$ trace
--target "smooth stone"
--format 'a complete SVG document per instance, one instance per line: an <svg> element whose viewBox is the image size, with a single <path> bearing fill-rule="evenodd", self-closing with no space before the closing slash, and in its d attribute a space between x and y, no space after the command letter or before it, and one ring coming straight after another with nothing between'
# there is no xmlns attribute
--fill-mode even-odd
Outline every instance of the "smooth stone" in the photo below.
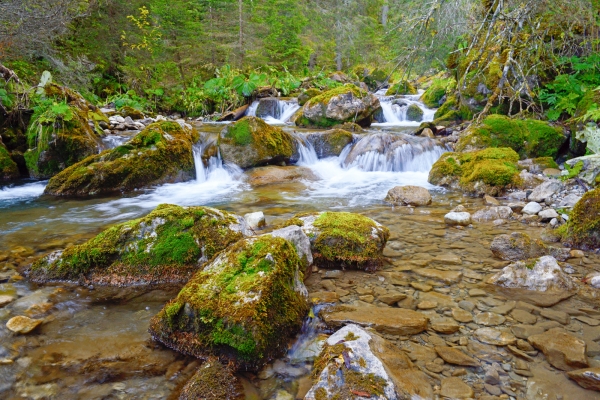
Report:
<svg viewBox="0 0 600 400"><path fill-rule="evenodd" d="M487 296L487 292L481 289L473 288L475 289L470 289L468 293L470 297L476 297Z"/></svg>
<svg viewBox="0 0 600 400"><path fill-rule="evenodd" d="M398 292L389 292L389 293L382 295L378 297L378 300L386 304L391 305L392 305L397 302L406 298L407 296L406 294Z"/></svg>
<svg viewBox="0 0 600 400"><path fill-rule="evenodd" d="M423 206L431 204L432 198L428 190L422 187L416 186L396 186L388 191L387 195L384 200L384 201L394 205L411 206Z"/></svg>
<svg viewBox="0 0 600 400"><path fill-rule="evenodd" d="M538 215L541 219L542 222L548 221L554 218L558 218L559 214L553 209L548 209L539 212Z"/></svg>
<svg viewBox="0 0 600 400"><path fill-rule="evenodd" d="M15 333L22 334L26 334L30 332L43 322L42 320L33 319L23 316L17 316L12 318L6 323L6 327L11 331Z"/></svg>
<svg viewBox="0 0 600 400"><path fill-rule="evenodd" d="M455 283L459 281L462 277L462 273L457 271L444 271L431 268L424 268L420 269L414 270L414 273L422 277L439 280L448 283Z"/></svg>
<svg viewBox="0 0 600 400"><path fill-rule="evenodd" d="M488 195L484 195L483 200L484 204L490 206L499 206L500 204L497 199Z"/></svg>
<svg viewBox="0 0 600 400"><path fill-rule="evenodd" d="M595 326L593 327L600 325L600 320L584 316L576 316L575 319L584 323L591 326Z"/></svg>
<svg viewBox="0 0 600 400"><path fill-rule="evenodd" d="M432 291L424 293L420 293L419 297L420 301L426 301L437 302L440 307L456 307L456 304L452 298L452 297L445 294L439 293L435 291Z"/></svg>
<svg viewBox="0 0 600 400"><path fill-rule="evenodd" d="M467 212L449 212L444 217L444 221L447 225L454 226L467 226L471 224L471 214Z"/></svg>
<svg viewBox="0 0 600 400"><path fill-rule="evenodd" d="M544 201L549 198L554 194L563 189L564 185L560 182L556 180L549 179L536 187L531 193L528 197L528 200L532 202L540 202Z"/></svg>
<svg viewBox="0 0 600 400"><path fill-rule="evenodd" d="M458 303L458 306L463 310L471 312L472 311L475 309L475 304L472 303L472 302L464 300L463 300Z"/></svg>
<svg viewBox="0 0 600 400"><path fill-rule="evenodd" d="M473 321L473 315L468 311L464 310L460 308L453 308L451 312L452 312L452 316L455 320L459 322L466 323Z"/></svg>
<svg viewBox="0 0 600 400"><path fill-rule="evenodd" d="M490 312L483 312L474 316L474 322L480 325L489 326L495 326L503 324L507 320L504 316Z"/></svg>
<svg viewBox="0 0 600 400"><path fill-rule="evenodd" d="M492 328L479 328L474 333L474 337L478 340L484 343L489 344L501 346L511 345L516 343L517 338L512 334L508 332L502 331Z"/></svg>
<svg viewBox="0 0 600 400"><path fill-rule="evenodd" d="M480 222L492 221L500 219L508 219L513 213L512 209L507 206L497 206L493 207L488 207L478 210L472 217L473 221Z"/></svg>
<svg viewBox="0 0 600 400"><path fill-rule="evenodd" d="M544 333L547 329L541 326L537 325L530 325L519 324L511 326L512 333L518 338L522 339L526 339L530 336Z"/></svg>
<svg viewBox="0 0 600 400"><path fill-rule="evenodd" d="M496 306L489 310L491 312L502 315L506 315L507 314L514 309L516 305L516 301L507 301L506 303L502 305Z"/></svg>
<svg viewBox="0 0 600 400"><path fill-rule="evenodd" d="M264 214L262 211L258 211L260 212L249 213L244 215L243 217L246 221L250 228L255 229L260 228L266 226L266 222Z"/></svg>
<svg viewBox="0 0 600 400"><path fill-rule="evenodd" d="M378 332L395 335L412 335L417 334L427 329L428 323L428 319L424 314L411 310L400 308L361 306L353 307L345 306L340 309L332 311L327 310L321 313L323 319L327 325L338 327L351 323L374 328Z"/></svg>
<svg viewBox="0 0 600 400"><path fill-rule="evenodd" d="M474 397L474 392L472 388L468 385L461 379L457 377L450 377L442 379L441 384L441 390L440 394L444 397L452 399L469 399Z"/></svg>
<svg viewBox="0 0 600 400"><path fill-rule="evenodd" d="M444 254L436 256L436 257L431 261L445 264L456 265L461 265L462 263L462 259L458 256L454 254L448 253L450 254Z"/></svg>
<svg viewBox="0 0 600 400"><path fill-rule="evenodd" d="M571 371L567 372L568 376L582 387L586 389L600 391L600 366L595 368L588 368Z"/></svg>
<svg viewBox="0 0 600 400"><path fill-rule="evenodd" d="M321 291L317 292L313 292L309 293L309 298L313 304L330 303L336 303L339 299L339 294L333 291Z"/></svg>
<svg viewBox="0 0 600 400"><path fill-rule="evenodd" d="M560 311L548 309L543 309L540 314L541 316L551 320L556 321L564 325L568 325L570 321L570 317L568 313Z"/></svg>
<svg viewBox="0 0 600 400"><path fill-rule="evenodd" d="M468 355L456 348L445 346L437 346L434 348L437 353L445 362L456 365L476 367L480 366L479 361Z"/></svg>
<svg viewBox="0 0 600 400"><path fill-rule="evenodd" d="M433 330L439 333L446 334L452 334L456 332L460 329L460 325L453 319L448 318L444 317L439 317L430 319L430 325Z"/></svg>
<svg viewBox="0 0 600 400"><path fill-rule="evenodd" d="M512 311L510 315L517 321L524 324L535 324L537 321L537 317L534 315L524 310L518 309L516 309Z"/></svg>
<svg viewBox="0 0 600 400"><path fill-rule="evenodd" d="M2 307L10 303L15 300L15 297L10 295L0 295L0 307Z"/></svg>
<svg viewBox="0 0 600 400"><path fill-rule="evenodd" d="M415 289L425 292L428 292L432 290L432 287L433 286L418 282L411 282L410 285L412 287Z"/></svg>
<svg viewBox="0 0 600 400"><path fill-rule="evenodd" d="M588 367L589 363L586 356L586 345L585 341L570 334L562 330L563 329L551 329L542 334L533 335L528 338L529 343L538 350L542 351L551 365L560 370L569 371Z"/></svg>
<svg viewBox="0 0 600 400"><path fill-rule="evenodd" d="M427 310L436 308L438 305L438 303L434 301L422 301L417 304L417 308L423 310Z"/></svg>
<svg viewBox="0 0 600 400"><path fill-rule="evenodd" d="M532 215L537 215L543 208L539 203L532 201L528 203L523 208L522 210L521 210L523 214Z"/></svg>

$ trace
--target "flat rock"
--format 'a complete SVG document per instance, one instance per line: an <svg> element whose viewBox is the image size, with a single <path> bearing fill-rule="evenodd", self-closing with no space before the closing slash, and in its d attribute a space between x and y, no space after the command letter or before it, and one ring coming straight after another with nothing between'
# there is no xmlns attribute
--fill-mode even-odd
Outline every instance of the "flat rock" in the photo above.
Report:
<svg viewBox="0 0 600 400"><path fill-rule="evenodd" d="M456 365L476 367L480 366L479 361L468 355L456 348L445 346L436 346L435 349L437 353L445 362Z"/></svg>
<svg viewBox="0 0 600 400"><path fill-rule="evenodd" d="M479 328L474 333L474 337L478 340L484 343L489 344L501 346L511 345L515 343L517 339L512 333L492 328Z"/></svg>
<svg viewBox="0 0 600 400"><path fill-rule="evenodd" d="M448 253L449 254L444 254L436 256L432 261L445 264L456 265L461 265L462 263L462 259L458 256L454 254Z"/></svg>
<svg viewBox="0 0 600 400"><path fill-rule="evenodd" d="M551 365L560 370L569 371L588 367L589 363L586 356L586 345L585 341L570 334L561 329L551 329L542 334L534 335L528 338L529 343L538 350L542 351Z"/></svg>
<svg viewBox="0 0 600 400"><path fill-rule="evenodd" d="M10 303L15 300L15 297L10 295L0 295L0 307L2 307Z"/></svg>
<svg viewBox="0 0 600 400"><path fill-rule="evenodd" d="M528 197L528 200L532 202L540 202L544 201L549 198L554 194L563 189L564 185L559 181L550 179L545 182L537 186Z"/></svg>
<svg viewBox="0 0 600 400"><path fill-rule="evenodd" d="M313 292L309 293L309 297L310 301L314 304L329 303L334 303L338 302L340 296L336 292L330 291L331 292L325 291L321 291L317 292Z"/></svg>
<svg viewBox="0 0 600 400"><path fill-rule="evenodd" d="M512 333L518 338L522 339L526 339L533 335L541 334L548 330L548 328L544 328L543 326L535 325L520 324L516 324L511 327Z"/></svg>
<svg viewBox="0 0 600 400"><path fill-rule="evenodd" d="M451 312L452 312L452 316L455 320L459 322L466 323L473 321L473 315L468 311L464 310L460 308L453 308Z"/></svg>
<svg viewBox="0 0 600 400"><path fill-rule="evenodd" d="M494 326L503 324L507 320L504 316L494 313L490 312L484 312L477 314L474 318L474 322L480 325L489 326Z"/></svg>
<svg viewBox="0 0 600 400"><path fill-rule="evenodd" d="M598 367L596 368L588 368L571 371L568 372L567 375L581 386L586 389L600 391L600 368Z"/></svg>
<svg viewBox="0 0 600 400"><path fill-rule="evenodd" d="M431 328L435 331L439 333L446 334L451 334L456 332L460 329L460 325L453 319L444 317L431 318L430 322Z"/></svg>
<svg viewBox="0 0 600 400"><path fill-rule="evenodd" d="M423 292L428 292L432 290L432 286L424 283L418 282L411 282L410 285L413 288Z"/></svg>
<svg viewBox="0 0 600 400"><path fill-rule="evenodd" d="M356 307L341 307L330 311L326 310L321 313L322 317L326 324L337 327L352 323L373 328L378 332L395 335L412 335L417 334L427 329L428 323L428 318L421 313L415 311L399 308L388 308L364 306Z"/></svg>
<svg viewBox="0 0 600 400"><path fill-rule="evenodd" d="M454 226L467 226L471 224L471 214L467 212L449 212L444 217L444 221L447 225Z"/></svg>
<svg viewBox="0 0 600 400"><path fill-rule="evenodd" d="M468 293L470 297L476 297L487 296L487 292L485 290L474 288L475 289L470 289Z"/></svg>
<svg viewBox="0 0 600 400"><path fill-rule="evenodd" d="M540 314L541 316L551 320L556 321L564 325L568 325L570 321L570 317L568 313L562 311L547 309L543 309Z"/></svg>
<svg viewBox="0 0 600 400"><path fill-rule="evenodd" d="M403 293L392 291L378 297L378 300L386 304L391 305L395 304L396 303L401 300L406 299L407 295Z"/></svg>
<svg viewBox="0 0 600 400"><path fill-rule="evenodd" d="M33 319L23 316L17 316L12 318L6 323L6 327L11 331L15 333L22 334L26 334L30 332L43 322L42 320Z"/></svg>
<svg viewBox="0 0 600 400"><path fill-rule="evenodd" d="M457 377L451 377L442 379L441 384L441 396L452 399L469 399L474 397L474 392L472 388L468 385L461 379Z"/></svg>
<svg viewBox="0 0 600 400"><path fill-rule="evenodd" d="M524 324L535 324L537 321L537 317L529 312L524 310L518 309L516 309L512 311L510 315L517 321Z"/></svg>
<svg viewBox="0 0 600 400"><path fill-rule="evenodd" d="M444 271L431 268L425 268L414 270L414 273L420 276L431 279L439 280L445 283L454 283L459 282L462 276L462 273L458 271Z"/></svg>

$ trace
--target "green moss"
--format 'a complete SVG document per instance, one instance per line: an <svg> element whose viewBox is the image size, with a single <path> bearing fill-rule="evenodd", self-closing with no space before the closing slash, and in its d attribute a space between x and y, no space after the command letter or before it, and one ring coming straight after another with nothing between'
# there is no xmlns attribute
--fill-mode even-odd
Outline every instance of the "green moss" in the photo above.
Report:
<svg viewBox="0 0 600 400"><path fill-rule="evenodd" d="M229 226L238 222L233 215L218 210L205 207L192 207L186 208L165 204L158 207L145 217L119 224L109 228L85 243L68 248L56 259L44 257L33 263L30 273L32 280L42 282L53 280L76 280L82 278L108 284L146 283L185 281L199 266L199 260L207 261L224 248L242 237L242 233L232 230ZM177 313L172 308L169 314Z"/></svg>
<svg viewBox="0 0 600 400"><path fill-rule="evenodd" d="M150 332L158 340L177 350L200 357L213 354L232 360L238 364L258 366L270 357L279 353L284 349L289 336L299 328L308 310L307 300L295 290L295 282L301 263L293 246L285 240L267 235L239 241L222 252L202 271L198 272L180 292L176 299L170 303L151 321ZM185 312L171 313L172 304L185 304Z"/></svg>
<svg viewBox="0 0 600 400"><path fill-rule="evenodd" d="M430 87L425 91L421 97L421 101L429 108L438 108L440 100L447 94L447 92L456 86L456 81L452 78L442 79L436 78L438 79L434 79Z"/></svg>
<svg viewBox="0 0 600 400"><path fill-rule="evenodd" d="M2 142L0 142L0 180L11 180L19 178L20 175L17 164L13 161L8 151Z"/></svg>
<svg viewBox="0 0 600 400"><path fill-rule="evenodd" d="M543 169L551 168L558 169L559 167L552 157L539 157L534 159L533 158L533 163L539 166Z"/></svg>
<svg viewBox="0 0 600 400"><path fill-rule="evenodd" d="M424 113L422 109L418 106L416 104L412 104L408 106L406 117L407 115L407 120L412 121L420 122L423 118Z"/></svg>
<svg viewBox="0 0 600 400"><path fill-rule="evenodd" d="M508 187L520 183L517 162L519 158L517 153L509 148L490 148L479 151L466 153L445 153L433 166L429 175L429 182L433 184L458 188L473 193L481 191L490 194L498 194Z"/></svg>
<svg viewBox="0 0 600 400"><path fill-rule="evenodd" d="M232 371L224 366L216 359L210 359L207 363L203 364L183 388L178 400L196 400L200 399L205 400L241 400L245 399L243 387L234 375Z"/></svg>
<svg viewBox="0 0 600 400"><path fill-rule="evenodd" d="M298 102L300 106L303 106L306 102L312 98L322 94L322 91L318 89L314 88L310 88L305 90L298 96Z"/></svg>
<svg viewBox="0 0 600 400"><path fill-rule="evenodd" d="M321 94L310 99L307 103L310 106L318 104L326 105L334 97L345 94L352 93L356 97L361 98L369 95L367 92L352 84L348 84L343 86L329 90Z"/></svg>
<svg viewBox="0 0 600 400"><path fill-rule="evenodd" d="M144 118L144 116L143 112L139 110L129 106L123 106L123 107L119 109L119 115L126 118L126 117L130 117L135 120Z"/></svg>
<svg viewBox="0 0 600 400"><path fill-rule="evenodd" d="M386 92L386 96L401 95L413 95L417 94L417 90L409 81L404 80L394 84L390 86Z"/></svg>
<svg viewBox="0 0 600 400"><path fill-rule="evenodd" d="M574 207L569 216L569 220L563 229L565 230L562 235L566 244L572 247L590 250L600 248L600 188L586 192L584 195Z"/></svg>
<svg viewBox="0 0 600 400"><path fill-rule="evenodd" d="M518 152L521 158L530 158L547 157L556 158L559 150L566 140L561 128L551 126L547 122L534 120L519 120L500 115L489 115L480 126L471 125L468 131L459 141L456 146L456 151L462 151L470 147L478 148L485 147L509 147Z"/></svg>

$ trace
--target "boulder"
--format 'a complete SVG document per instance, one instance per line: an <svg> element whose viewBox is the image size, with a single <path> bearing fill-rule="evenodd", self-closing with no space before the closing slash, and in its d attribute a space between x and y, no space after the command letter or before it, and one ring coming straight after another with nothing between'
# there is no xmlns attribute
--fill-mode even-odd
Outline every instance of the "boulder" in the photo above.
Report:
<svg viewBox="0 0 600 400"><path fill-rule="evenodd" d="M374 220L359 214L343 212L323 212L319 213L298 214L284 224L288 225L299 225L309 238L315 264L322 267L343 268L353 268L371 271L380 267L382 263L383 251L389 237L389 230Z"/></svg>
<svg viewBox="0 0 600 400"><path fill-rule="evenodd" d="M306 136L306 140L314 147L316 153L319 158L325 158L334 156L336 157L340 155L345 147L353 142L353 134L342 129L333 129L322 132L311 133Z"/></svg>
<svg viewBox="0 0 600 400"><path fill-rule="evenodd" d="M258 212L250 213L244 215L244 219L248 225L251 229L261 228L266 226L266 223L264 213L261 211Z"/></svg>
<svg viewBox="0 0 600 400"><path fill-rule="evenodd" d="M424 112L423 111L420 107L415 104L412 104L408 106L406 114L406 118L408 121L421 122L423 119Z"/></svg>
<svg viewBox="0 0 600 400"><path fill-rule="evenodd" d="M145 118L143 112L139 110L129 106L123 106L123 107L119 109L118 114L121 116L125 118L129 117L133 120L141 120Z"/></svg>
<svg viewBox="0 0 600 400"><path fill-rule="evenodd" d="M516 163L520 157L515 151L509 148L490 148L467 153L444 153L433 166L429 174L428 181L433 184L463 191L475 195L487 194L493 196L501 195L506 189L516 186L520 181L519 172Z"/></svg>
<svg viewBox="0 0 600 400"><path fill-rule="evenodd" d="M575 206L570 214L568 223L559 229L563 237L564 241L568 246L586 250L591 250L600 248L600 188L598 188L587 192Z"/></svg>
<svg viewBox="0 0 600 400"><path fill-rule="evenodd" d="M549 204L551 196L563 189L564 185L560 181L549 179L535 188L528 197L529 202L540 202L545 201ZM548 199L548 201L545 200Z"/></svg>
<svg viewBox="0 0 600 400"><path fill-rule="evenodd" d="M49 99L53 99L61 109L58 117L45 118L49 111L43 107L39 107L32 117L27 133L29 140L29 149L24 155L27 168L31 176L38 179L46 179L92 155L97 154L101 146L101 138L103 132L98 123L108 124L108 119L100 109L90 103L78 93L68 88L49 82L44 88L45 96Z"/></svg>
<svg viewBox="0 0 600 400"><path fill-rule="evenodd" d="M600 391L600 368L597 367L593 368L587 368L570 371L567 374L570 378L576 382L581 386L586 389Z"/></svg>
<svg viewBox="0 0 600 400"><path fill-rule="evenodd" d="M314 88L310 88L305 90L298 96L298 101L300 106L303 106L306 102L312 98L322 94L321 90Z"/></svg>
<svg viewBox="0 0 600 400"><path fill-rule="evenodd" d="M513 213L512 209L507 206L496 206L494 207L488 207L481 209L477 211L473 214L473 220L477 222L481 222L494 221L500 219L506 219L510 217Z"/></svg>
<svg viewBox="0 0 600 400"><path fill-rule="evenodd" d="M273 184L288 183L292 182L296 183L303 180L312 181L318 180L319 178L310 168L297 166L287 166L283 167L279 166L265 166L261 167L253 168L245 172L246 179L249 184L256 187Z"/></svg>
<svg viewBox="0 0 600 400"><path fill-rule="evenodd" d="M547 246L540 240L534 240L525 233L519 232L514 232L509 235L505 234L496 236L491 243L490 248L494 256L503 260L513 261L517 261L536 258L546 255L551 255L560 261L566 261L570 256L569 249L563 248L558 248Z"/></svg>
<svg viewBox="0 0 600 400"><path fill-rule="evenodd" d="M296 119L296 125L307 127L329 127L342 124L346 122L355 122L364 127L369 126L371 123L373 113L380 107L379 99L374 95L367 92L355 86L350 84L327 91L308 100L304 105L301 111L301 115Z"/></svg>
<svg viewBox="0 0 600 400"><path fill-rule="evenodd" d="M427 189L417 186L412 186L397 186L389 190L384 200L384 201L394 205L409 206L423 206L431 204L432 200L431 195Z"/></svg>
<svg viewBox="0 0 600 400"><path fill-rule="evenodd" d="M220 251L244 237L253 233L241 217L227 212L207 207L184 207L162 204L145 217L112 226L95 237L82 244L51 253L35 261L26 272L33 282L62 281L78 281L83 284L110 285L120 286L186 282L202 265Z"/></svg>
<svg viewBox="0 0 600 400"><path fill-rule="evenodd" d="M573 168L580 167L580 171L577 176L589 185L595 187L600 185L600 154L593 154L591 155L585 156L571 159L564 162L568 165Z"/></svg>
<svg viewBox="0 0 600 400"><path fill-rule="evenodd" d="M313 258L311 250L311 244L309 238L299 226L293 225L272 231L268 235L285 239L293 245L297 254L305 268L313 264Z"/></svg>
<svg viewBox="0 0 600 400"><path fill-rule="evenodd" d="M541 334L533 335L528 338L529 343L534 347L542 351L551 365L558 369L566 371L571 371L583 368L588 367L589 363L586 356L586 345L585 341L574 336L559 328L553 328Z"/></svg>
<svg viewBox="0 0 600 400"><path fill-rule="evenodd" d="M262 98L258 100L258 107L257 105L255 116L262 119L269 117L272 117L278 119L280 115L279 108L279 99L275 97L265 97L267 98Z"/></svg>
<svg viewBox="0 0 600 400"><path fill-rule="evenodd" d="M470 225L472 221L471 214L467 212L457 212L453 211L448 213L444 216L444 222L449 225L454 226L466 226Z"/></svg>
<svg viewBox="0 0 600 400"><path fill-rule="evenodd" d="M150 322L150 334L156 340L175 350L201 358L215 355L240 367L257 368L285 351L289 338L299 330L308 311L308 305L301 273L302 264L293 245L283 238L265 235L258 237L243 239L230 246L215 257L185 285L176 298L169 302Z"/></svg>
<svg viewBox="0 0 600 400"><path fill-rule="evenodd" d="M195 400L199 399L208 400L245 400L244 389L241 383L233 374L231 370L224 366L217 360L212 360L203 364L182 389L178 400Z"/></svg>
<svg viewBox="0 0 600 400"><path fill-rule="evenodd" d="M402 81L395 83L388 88L385 94L386 96L405 95L414 95L418 93L416 88L409 82L403 79Z"/></svg>
<svg viewBox="0 0 600 400"><path fill-rule="evenodd" d="M296 143L292 136L280 128L269 125L261 119L256 117L245 117L225 127L221 132L218 141L218 145L223 161L235 164L244 169L269 164L288 162L293 157L296 147Z"/></svg>
<svg viewBox="0 0 600 400"><path fill-rule="evenodd" d="M113 149L86 158L61 172L50 179L44 193L56 196L70 196L83 197L126 192L159 184L185 181L195 178L195 169L192 146L198 139L198 133L189 126L165 121L151 124L126 143Z"/></svg>
<svg viewBox="0 0 600 400"><path fill-rule="evenodd" d="M304 399L314 400L364 398L378 399L421 398L426 399L433 398L433 390L425 374L414 367L408 357L395 346L386 340L373 333L368 332L356 325L351 324L342 328L327 339L326 344L321 353L315 362L315 369L316 381Z"/></svg>

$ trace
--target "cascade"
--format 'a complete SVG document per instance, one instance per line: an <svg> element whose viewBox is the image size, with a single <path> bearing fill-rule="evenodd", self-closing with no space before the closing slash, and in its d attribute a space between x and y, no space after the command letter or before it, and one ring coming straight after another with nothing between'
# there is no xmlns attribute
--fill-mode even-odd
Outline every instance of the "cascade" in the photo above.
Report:
<svg viewBox="0 0 600 400"><path fill-rule="evenodd" d="M296 98L288 99L273 99L269 98L267 99L260 99L264 101L276 101L277 103L272 112L275 115L265 114L258 115L259 117L264 119L269 124L286 124L292 116L297 112L300 107ZM257 116L256 113L261 100L255 100L250 106L247 111L246 116Z"/></svg>
<svg viewBox="0 0 600 400"><path fill-rule="evenodd" d="M375 123L373 126L392 126L396 125L405 126L417 126L424 122L429 122L433 121L436 109L429 109L418 99L422 96L422 91L416 95L392 96L384 96L385 91L378 91L376 94L380 101L384 122ZM423 117L421 121L409 121L407 115L408 107L412 105L417 105L423 112Z"/></svg>

